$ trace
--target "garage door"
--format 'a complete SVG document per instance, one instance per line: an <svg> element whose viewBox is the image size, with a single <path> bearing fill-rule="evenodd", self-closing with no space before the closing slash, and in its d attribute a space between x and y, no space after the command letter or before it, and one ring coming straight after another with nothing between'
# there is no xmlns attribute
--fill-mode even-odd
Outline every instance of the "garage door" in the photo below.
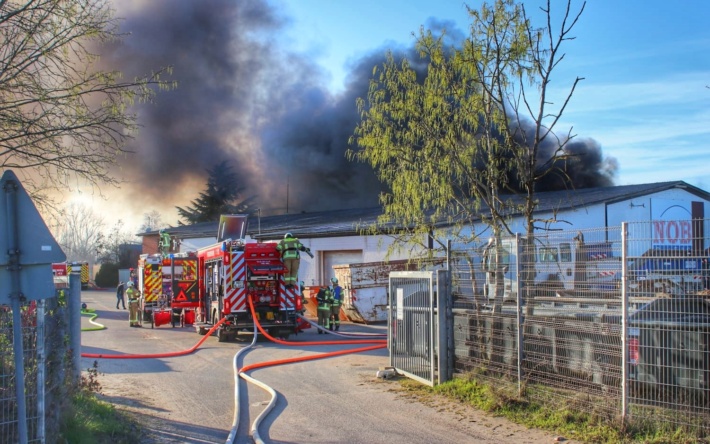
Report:
<svg viewBox="0 0 710 444"><path fill-rule="evenodd" d="M361 250L351 250L347 251L329 251L323 252L323 268L321 271L321 283L328 283L335 274L332 267L335 265L344 265L356 263L362 263L363 259L363 254Z"/></svg>

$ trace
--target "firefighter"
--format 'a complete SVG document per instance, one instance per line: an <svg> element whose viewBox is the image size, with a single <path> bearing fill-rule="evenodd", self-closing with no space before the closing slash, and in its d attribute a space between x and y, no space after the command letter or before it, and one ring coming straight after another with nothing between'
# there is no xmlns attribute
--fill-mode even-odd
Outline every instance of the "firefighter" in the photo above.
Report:
<svg viewBox="0 0 710 444"><path fill-rule="evenodd" d="M139 303L140 291L136 289L132 281L129 281L127 284L126 295L128 299L129 305L129 325L132 327L140 327L139 318Z"/></svg>
<svg viewBox="0 0 710 444"><path fill-rule="evenodd" d="M297 285L298 279L298 271L300 263L300 255L299 251L303 251L310 254L310 250L303 245L300 241L289 232L285 234L284 238L277 246L277 250L280 254L287 271L286 275L284 277L286 287L291 288Z"/></svg>
<svg viewBox="0 0 710 444"><path fill-rule="evenodd" d="M316 297L318 304L317 312L318 316L318 334L326 334L330 327L331 306L333 298L333 295L330 287L325 287L320 289Z"/></svg>
<svg viewBox="0 0 710 444"><path fill-rule="evenodd" d="M171 239L169 234L162 228L159 232L159 248L163 257L166 257L170 250L171 243Z"/></svg>
<svg viewBox="0 0 710 444"><path fill-rule="evenodd" d="M342 287L338 285L338 279L334 276L331 280L330 290L332 295L331 314L332 320L330 326L330 330L339 331L340 323L340 311L342 303L343 295Z"/></svg>

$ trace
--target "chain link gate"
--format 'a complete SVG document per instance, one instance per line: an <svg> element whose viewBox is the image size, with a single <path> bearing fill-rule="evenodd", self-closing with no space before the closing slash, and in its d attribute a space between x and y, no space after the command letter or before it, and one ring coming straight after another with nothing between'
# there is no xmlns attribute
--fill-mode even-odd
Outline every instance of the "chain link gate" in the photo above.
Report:
<svg viewBox="0 0 710 444"><path fill-rule="evenodd" d="M453 335L448 331L452 328L449 283L449 274L447 270L416 272L390 272L389 292L390 306L388 329L388 342L390 365L399 373L425 384L432 386L450 379L453 357L449 351L454 349L448 343L453 340Z"/></svg>

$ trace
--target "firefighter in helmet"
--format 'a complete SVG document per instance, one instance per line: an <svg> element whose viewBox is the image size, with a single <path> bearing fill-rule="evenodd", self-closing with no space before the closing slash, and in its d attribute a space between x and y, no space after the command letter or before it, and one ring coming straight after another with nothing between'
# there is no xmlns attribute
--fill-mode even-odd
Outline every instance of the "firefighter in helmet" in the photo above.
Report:
<svg viewBox="0 0 710 444"><path fill-rule="evenodd" d="M139 303L140 291L135 287L133 282L129 281L127 284L127 288L125 292L129 303L129 325L132 327L140 327L139 310Z"/></svg>
<svg viewBox="0 0 710 444"><path fill-rule="evenodd" d="M319 327L318 330L318 334L326 334L330 327L331 307L333 299L332 291L330 287L322 287L317 294L316 298L318 305L317 309L318 323Z"/></svg>
<svg viewBox="0 0 710 444"><path fill-rule="evenodd" d="M166 232L164 228L159 231L159 248L163 257L166 257L170 250L171 242L170 234Z"/></svg>
<svg viewBox="0 0 710 444"><path fill-rule="evenodd" d="M310 256L310 250L303 245L300 241L289 232L288 232L276 247L280 254L287 271L284 279L287 287L290 288L297 286L298 282L298 273L300 262L300 251L307 252Z"/></svg>
<svg viewBox="0 0 710 444"><path fill-rule="evenodd" d="M333 331L333 330L338 331L340 326L340 311L342 303L343 297L343 290L341 286L339 286L337 277L333 277L331 280L331 284L329 287L332 295L331 312L331 317L330 330Z"/></svg>

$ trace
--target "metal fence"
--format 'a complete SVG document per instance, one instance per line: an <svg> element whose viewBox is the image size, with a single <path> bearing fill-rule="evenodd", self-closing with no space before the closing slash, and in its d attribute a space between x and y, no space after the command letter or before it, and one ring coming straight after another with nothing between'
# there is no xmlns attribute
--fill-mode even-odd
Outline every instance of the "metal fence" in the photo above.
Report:
<svg viewBox="0 0 710 444"><path fill-rule="evenodd" d="M705 437L710 430L707 420L710 406L710 305L707 269L709 237L703 234L708 221L678 222L664 233L653 223L629 223L614 229L550 232L530 239L520 236L504 238L472 248L452 250L451 269L453 316L454 367L457 373L475 374L477 378L487 379L497 387L507 386L532 399L587 412L608 420L619 418L654 421L685 429Z"/></svg>
<svg viewBox="0 0 710 444"><path fill-rule="evenodd" d="M13 324L13 312L8 306L0 306L0 443L15 443L22 442L21 436L29 443L53 442L59 434L60 413L68 391L67 377L70 358L67 339L68 314L63 295L57 297L25 303L21 307L22 354L24 365L24 415L26 419L26 428L21 433L19 419L23 416L19 410L22 406L17 395Z"/></svg>

